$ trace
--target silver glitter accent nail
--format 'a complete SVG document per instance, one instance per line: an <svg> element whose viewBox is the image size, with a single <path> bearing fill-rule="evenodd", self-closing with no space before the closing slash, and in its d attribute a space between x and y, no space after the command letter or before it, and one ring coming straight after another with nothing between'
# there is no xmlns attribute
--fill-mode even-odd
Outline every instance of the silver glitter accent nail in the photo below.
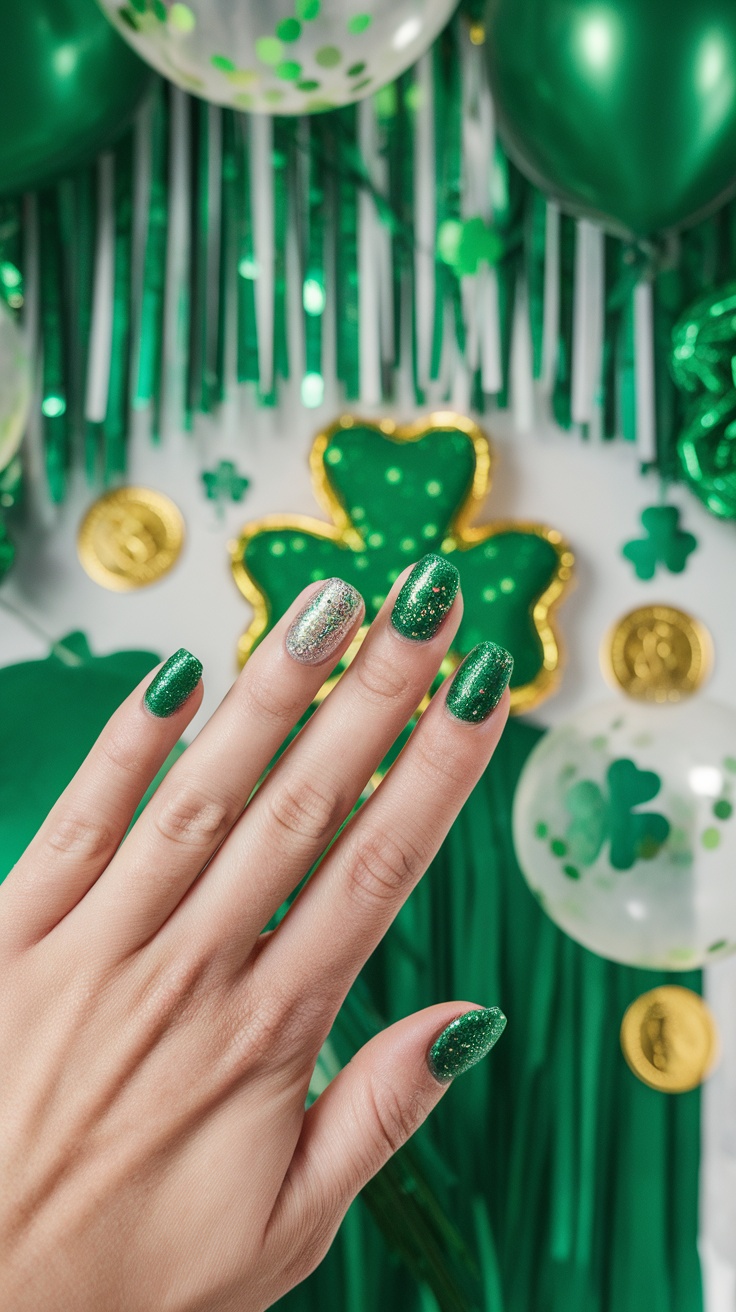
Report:
<svg viewBox="0 0 736 1312"><path fill-rule="evenodd" d="M339 578L332 578L327 581L293 622L287 633L285 641L287 650L294 659L305 664L318 664L328 659L338 648L355 621L357 612L363 608L363 600L357 590Z"/></svg>

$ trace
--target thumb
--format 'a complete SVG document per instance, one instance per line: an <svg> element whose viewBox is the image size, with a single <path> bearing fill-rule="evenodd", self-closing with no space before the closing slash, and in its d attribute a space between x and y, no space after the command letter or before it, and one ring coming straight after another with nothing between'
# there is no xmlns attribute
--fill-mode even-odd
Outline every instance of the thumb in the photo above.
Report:
<svg viewBox="0 0 736 1312"><path fill-rule="evenodd" d="M506 1019L498 1007L482 1008L470 1003L446 1003L420 1011L386 1029L365 1045L332 1081L307 1112L282 1197L276 1211L280 1228L307 1241L312 1257L310 1268L324 1255L346 1211L357 1193L416 1131L446 1091L452 1080L475 1064L491 1050L505 1028Z"/></svg>

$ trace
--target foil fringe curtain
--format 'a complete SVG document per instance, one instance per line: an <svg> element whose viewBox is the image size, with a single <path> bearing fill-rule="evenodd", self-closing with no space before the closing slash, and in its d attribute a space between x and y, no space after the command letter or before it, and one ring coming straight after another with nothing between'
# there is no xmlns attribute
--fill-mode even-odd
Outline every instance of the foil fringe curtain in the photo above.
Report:
<svg viewBox="0 0 736 1312"><path fill-rule="evenodd" d="M383 1022L373 1008L391 1022L434 999L452 997L499 1003L509 1016L509 1027L491 1057L453 1086L388 1176L382 1172L354 1205L324 1265L278 1305L285 1312L311 1312L315 1308L370 1312L377 1308L427 1312L703 1312L698 1250L700 1092L667 1098L642 1086L627 1069L617 1041L621 1017L629 1002L665 977L611 964L577 946L547 919L525 885L515 860L510 821L516 779L541 730L516 721L509 723L490 767L464 808L432 866L349 996L331 1035L325 1061L343 1065ZM700 990L699 974L668 980ZM396 1189L406 1205L397 1221Z"/></svg>
<svg viewBox="0 0 736 1312"><path fill-rule="evenodd" d="M326 379L337 378L345 401L389 405L399 391L399 371L408 369L418 404L449 402L481 412L512 404L517 422L528 427L547 397L558 422L596 440L620 436L635 444L642 465L676 478L675 446L682 403L667 369L668 341L676 315L702 287L732 278L736 269L736 205L730 204L680 238L658 245L627 245L561 213L522 179L495 140L493 111L482 48L471 42L467 17L460 16L412 71L357 106L302 120L249 116L207 105L161 83L131 132L92 166L35 196L0 202L0 293L33 330L47 487L52 500L62 500L70 467L81 459L91 482L109 483L124 473L131 408L147 409L154 441L171 425L190 427L197 413L213 411L237 380L263 405L276 405L286 383L299 387L306 408L322 404ZM497 244L460 263L447 258L442 239L449 223L458 232L479 221ZM30 273L35 304L23 305L23 280Z"/></svg>

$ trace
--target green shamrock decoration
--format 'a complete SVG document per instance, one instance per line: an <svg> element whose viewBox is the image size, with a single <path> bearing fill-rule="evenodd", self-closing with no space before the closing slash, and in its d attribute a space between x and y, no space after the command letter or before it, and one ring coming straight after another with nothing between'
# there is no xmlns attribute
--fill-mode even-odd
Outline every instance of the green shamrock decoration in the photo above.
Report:
<svg viewBox="0 0 736 1312"><path fill-rule="evenodd" d="M684 571L688 557L697 548L697 540L694 535L679 528L679 511L675 506L658 505L645 508L639 516L647 537L629 540L622 548L622 555L633 564L636 575L642 580L653 579L658 565L662 565L672 573L679 573Z"/></svg>
<svg viewBox="0 0 736 1312"><path fill-rule="evenodd" d="M609 857L611 866L617 870L628 870L639 860L648 860L655 856L669 836L670 825L666 817L656 812L638 812L634 808L653 799L661 789L661 780L654 771L641 770L628 757L612 761L607 772L608 797L596 781L582 780L569 787L564 804L572 818L566 832L566 855L579 865L589 866L595 862L607 841L610 845ZM580 878L576 866L565 865L565 873L572 878Z"/></svg>
<svg viewBox="0 0 736 1312"><path fill-rule="evenodd" d="M694 492L715 516L736 520L736 283L732 283L697 302L678 322L673 331L672 372L677 384L691 399L677 448L683 475Z"/></svg>
<svg viewBox="0 0 736 1312"><path fill-rule="evenodd" d="M500 234L478 215L462 222L454 219L445 220L438 229L437 242L437 252L440 259L452 269L458 277L475 275L483 262L495 265L504 253L504 241Z"/></svg>
<svg viewBox="0 0 736 1312"><path fill-rule="evenodd" d="M331 524L306 516L272 515L245 526L232 551L232 569L239 588L255 609L254 619L238 645L241 662L289 606L296 592L311 582L338 575L358 588L366 601L366 625L372 621L402 569L429 551L450 557L460 570L465 610L448 669L480 640L490 637L510 649L515 660L511 707L527 711L551 691L559 675L559 649L550 614L569 582L574 560L560 533L541 524L497 521L474 528L471 524L490 487L491 454L487 437L468 418L441 412L402 429L389 419L375 424L344 416L316 438L310 460L316 496L331 518Z"/></svg>
<svg viewBox="0 0 736 1312"><path fill-rule="evenodd" d="M112 713L160 659L156 653L144 650L121 650L102 657L93 654L83 633L74 631L55 643L48 657L0 668L0 713L9 750L0 755L0 881L4 879L79 766ZM184 746L176 745L139 806L139 812Z"/></svg>
<svg viewBox="0 0 736 1312"><path fill-rule="evenodd" d="M231 461L221 459L215 470L203 472L201 476L207 498L219 502L228 498L234 502L240 502L250 485L250 479L238 473L236 465Z"/></svg>

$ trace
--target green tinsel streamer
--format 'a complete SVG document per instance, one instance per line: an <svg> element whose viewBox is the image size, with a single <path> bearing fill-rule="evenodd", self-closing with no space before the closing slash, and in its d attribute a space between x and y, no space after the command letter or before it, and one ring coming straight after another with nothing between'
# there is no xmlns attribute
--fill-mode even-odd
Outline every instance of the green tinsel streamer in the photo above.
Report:
<svg viewBox="0 0 736 1312"><path fill-rule="evenodd" d="M289 180L293 176L295 149L295 119L274 119L274 221L275 233L274 262L274 341L273 345L274 387L268 403L276 404L278 379L288 379L290 371L287 320L287 284L288 280L287 263L287 247L289 220L290 196Z"/></svg>
<svg viewBox="0 0 736 1312"><path fill-rule="evenodd" d="M51 501L60 502L64 499L69 461L69 428L67 412L67 375L64 349L65 337L62 326L65 295L58 188L51 188L38 195L40 288L40 317L43 345L42 409L46 471Z"/></svg>
<svg viewBox="0 0 736 1312"><path fill-rule="evenodd" d="M138 350L138 367L133 403L136 408L152 407L151 431L154 442L161 439L161 399L163 356L163 329L168 213L168 100L163 83L158 86L152 106L151 129L151 173Z"/></svg>
<svg viewBox="0 0 736 1312"><path fill-rule="evenodd" d="M308 141L308 154L302 165L304 188L302 224L302 241L304 273L304 282L310 284L316 295L319 288L324 295L326 289L325 264L326 214L322 157L315 123L312 119L307 121ZM322 376L322 330L323 314L316 301L312 310L305 291L303 292L305 350L305 373Z"/></svg>
<svg viewBox="0 0 736 1312"><path fill-rule="evenodd" d="M462 94L458 41L468 36L455 24L451 24L433 49L434 78L434 119L436 150L436 223L437 229L446 219L460 220L462 152ZM459 279L447 263L439 259L435 253L435 307L430 375L433 380L440 376L445 338L445 314L452 314L454 332L460 352L465 350L465 328L463 319Z"/></svg>
<svg viewBox="0 0 736 1312"><path fill-rule="evenodd" d="M259 382L257 325L255 302L255 258L251 204L250 147L246 115L239 115L234 118L235 140L236 246L238 280L237 285L237 381L255 383Z"/></svg>
<svg viewBox="0 0 736 1312"><path fill-rule="evenodd" d="M344 386L346 396L348 400L358 399L360 380L357 223L358 218L357 195L351 165L357 153L357 111L353 105L335 112L335 137L336 157L348 167L340 167L335 182L335 287L337 302L339 306L337 340L337 376Z"/></svg>
<svg viewBox="0 0 736 1312"><path fill-rule="evenodd" d="M238 178L235 113L226 109L222 111L222 175L220 231L220 254L217 305L217 345L215 361L214 392L215 405L221 403L226 395L227 341L230 300L238 282L237 265L238 231L237 226L237 198Z"/></svg>
<svg viewBox="0 0 736 1312"><path fill-rule="evenodd" d="M114 302L108 400L104 426L104 481L109 482L125 472L127 460L126 452L130 409L131 316L132 197L133 137L129 132L117 152L115 167Z"/></svg>
<svg viewBox="0 0 736 1312"><path fill-rule="evenodd" d="M575 220L566 214L560 217L560 310L559 343L556 375L552 401L554 418L563 428L569 428L571 424L572 346L573 330L573 298L575 255Z"/></svg>
<svg viewBox="0 0 736 1312"><path fill-rule="evenodd" d="M524 228L525 248L525 262L528 286L533 375L535 379L541 378L543 363L545 260L545 248L547 200L540 192L532 190L527 198L527 209Z"/></svg>
<svg viewBox="0 0 736 1312"><path fill-rule="evenodd" d="M212 329L210 318L211 301L208 284L210 231L211 225L209 116L212 111L207 102L197 99L193 105L193 131L194 143L193 156L191 302L191 312L189 326L189 359L186 421L187 427L191 426L193 414L197 411L208 413L212 407L208 362Z"/></svg>
<svg viewBox="0 0 736 1312"><path fill-rule="evenodd" d="M502 388L498 395L498 405L504 409L509 404L509 371L517 279L521 270L523 253L524 201L527 186L518 171L507 159L497 146L494 175L494 223L504 242L504 253L497 265L503 382Z"/></svg>

